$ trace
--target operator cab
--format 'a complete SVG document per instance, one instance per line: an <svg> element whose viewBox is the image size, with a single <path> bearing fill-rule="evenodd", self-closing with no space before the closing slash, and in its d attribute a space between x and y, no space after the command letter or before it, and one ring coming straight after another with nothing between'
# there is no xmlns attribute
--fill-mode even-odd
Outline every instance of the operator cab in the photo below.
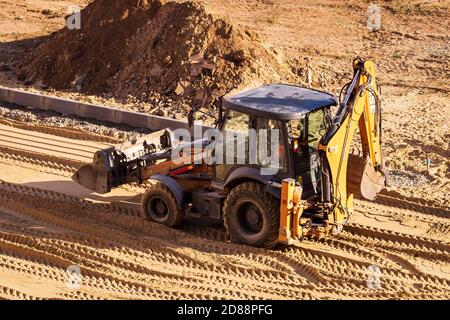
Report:
<svg viewBox="0 0 450 320"><path fill-rule="evenodd" d="M330 121L330 107L338 104L335 96L325 92L292 85L278 84L272 84L246 90L234 95L224 97L223 104L225 115L220 128L222 132L230 130L235 130L238 125L241 131L246 128L258 131L262 129L279 129L279 171L275 178L280 181L284 178L293 177L303 185L303 199L317 196L320 192L320 160L317 148L320 140L325 133ZM216 176L219 180L224 180L236 166L217 165Z"/></svg>

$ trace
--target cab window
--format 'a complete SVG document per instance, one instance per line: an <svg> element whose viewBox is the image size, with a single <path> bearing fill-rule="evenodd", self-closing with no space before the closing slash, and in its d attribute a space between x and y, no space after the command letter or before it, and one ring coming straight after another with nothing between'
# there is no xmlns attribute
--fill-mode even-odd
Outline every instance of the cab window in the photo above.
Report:
<svg viewBox="0 0 450 320"><path fill-rule="evenodd" d="M225 132L229 131L238 134L239 132L239 135L248 136L249 122L249 115L237 111L231 110L229 111L223 130Z"/></svg>
<svg viewBox="0 0 450 320"><path fill-rule="evenodd" d="M308 147L313 150L317 150L319 142L321 138L325 133L326 129L326 122L325 115L323 110L317 110L306 115L300 119L290 120L288 124L288 137L291 143L291 144L295 145L294 148L295 149L302 147Z"/></svg>
<svg viewBox="0 0 450 320"><path fill-rule="evenodd" d="M321 174L320 159L318 151L318 145L322 137L326 131L328 118L324 110L318 110L305 115L300 119L293 120L289 121L287 130L293 157L294 168L296 177L301 181L303 188L303 193L302 197L306 199L311 196L316 196L320 191L320 184Z"/></svg>
<svg viewBox="0 0 450 320"><path fill-rule="evenodd" d="M265 153L269 159L272 155L272 151L278 152L278 164L277 164L279 172L286 173L287 171L287 161L286 150L284 149L283 134L283 125L281 121L271 119L261 118L256 118L255 125L257 141L257 148L265 148ZM268 163L268 159L260 159L258 151L257 161L258 165L264 166L271 165ZM260 132L262 130L268 130L261 133L261 134L266 134L265 142L264 140L260 140ZM278 139L275 143L276 145L271 144L275 138L276 140L276 135L278 135Z"/></svg>
<svg viewBox="0 0 450 320"><path fill-rule="evenodd" d="M318 149L318 144L320 140L325 133L326 128L324 114L323 110L318 110L307 115L308 121L308 146L313 149Z"/></svg>
<svg viewBox="0 0 450 320"><path fill-rule="evenodd" d="M224 144L224 161L229 161L233 160L233 164L244 164L248 162L248 149L249 133L250 115L233 110L229 110L225 124L222 131Z"/></svg>

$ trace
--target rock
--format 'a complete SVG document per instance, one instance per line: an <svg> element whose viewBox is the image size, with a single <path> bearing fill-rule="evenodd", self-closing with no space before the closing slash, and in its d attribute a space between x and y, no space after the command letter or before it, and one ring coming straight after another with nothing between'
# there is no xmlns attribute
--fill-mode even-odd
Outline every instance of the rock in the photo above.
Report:
<svg viewBox="0 0 450 320"><path fill-rule="evenodd" d="M152 67L150 71L150 75L154 77L159 77L161 75L162 71L161 67L157 64L155 63Z"/></svg>
<svg viewBox="0 0 450 320"><path fill-rule="evenodd" d="M210 63L209 62L205 60L203 53L198 53L196 54L191 56L189 61L191 65L190 74L192 76L196 76L200 74L201 70L205 69L208 70L214 70L214 64ZM215 64L216 59L214 56L213 61Z"/></svg>
<svg viewBox="0 0 450 320"><path fill-rule="evenodd" d="M156 109L155 115L160 116L165 116L165 114L164 110L160 109L158 109L157 111Z"/></svg>
<svg viewBox="0 0 450 320"><path fill-rule="evenodd" d="M180 82L177 85L177 86L174 91L177 95L182 95L184 92L184 88Z"/></svg>
<svg viewBox="0 0 450 320"><path fill-rule="evenodd" d="M59 16L60 14L58 12L51 9L44 9L39 12L43 15L47 16L49 18L54 18Z"/></svg>
<svg viewBox="0 0 450 320"><path fill-rule="evenodd" d="M10 66L6 64L2 64L1 66L0 64L0 71L5 72L12 71L12 70Z"/></svg>
<svg viewBox="0 0 450 320"><path fill-rule="evenodd" d="M232 56L232 61L236 63L241 63L247 60L248 57L247 56L246 52L243 50L239 50L235 52L234 52Z"/></svg>
<svg viewBox="0 0 450 320"><path fill-rule="evenodd" d="M171 65L173 61L172 60L171 56L168 55L168 57L167 55L164 59L164 63L169 66Z"/></svg>
<svg viewBox="0 0 450 320"><path fill-rule="evenodd" d="M27 77L25 73L19 73L17 76L17 80L20 81L25 81L26 77Z"/></svg>
<svg viewBox="0 0 450 320"><path fill-rule="evenodd" d="M186 90L189 88L190 82L186 81L179 81L176 88L174 92L179 96L180 95L184 95L190 90Z"/></svg>

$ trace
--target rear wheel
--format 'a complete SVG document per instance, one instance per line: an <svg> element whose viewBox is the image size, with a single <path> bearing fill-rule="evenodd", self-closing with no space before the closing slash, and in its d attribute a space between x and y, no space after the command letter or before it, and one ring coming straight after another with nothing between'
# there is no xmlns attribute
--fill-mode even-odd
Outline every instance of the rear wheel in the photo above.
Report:
<svg viewBox="0 0 450 320"><path fill-rule="evenodd" d="M224 210L224 223L231 241L238 243L254 246L267 247L273 247L278 242L279 228L279 201L269 194L264 191L264 187L260 183L248 182L239 185L232 190L225 201Z"/></svg>
<svg viewBox="0 0 450 320"><path fill-rule="evenodd" d="M149 187L143 197L141 204L141 209L143 214L147 219L172 227L180 225L184 217L184 212L179 206L175 197L170 189L160 181L154 181Z"/></svg>

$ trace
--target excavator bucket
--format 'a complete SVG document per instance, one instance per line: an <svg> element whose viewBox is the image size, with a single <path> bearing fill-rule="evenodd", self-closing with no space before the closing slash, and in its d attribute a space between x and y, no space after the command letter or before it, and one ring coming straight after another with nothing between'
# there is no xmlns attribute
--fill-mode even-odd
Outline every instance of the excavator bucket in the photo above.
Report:
<svg viewBox="0 0 450 320"><path fill-rule="evenodd" d="M353 193L355 198L374 200L379 192L384 188L386 183L384 175L377 172L367 159L354 154L350 154L348 164L347 190L349 193Z"/></svg>
<svg viewBox="0 0 450 320"><path fill-rule="evenodd" d="M361 181L361 187L360 185L361 193L363 198L369 200L375 200L378 194L385 186L385 177L379 173L375 171L374 167L373 167L368 160L366 163Z"/></svg>

